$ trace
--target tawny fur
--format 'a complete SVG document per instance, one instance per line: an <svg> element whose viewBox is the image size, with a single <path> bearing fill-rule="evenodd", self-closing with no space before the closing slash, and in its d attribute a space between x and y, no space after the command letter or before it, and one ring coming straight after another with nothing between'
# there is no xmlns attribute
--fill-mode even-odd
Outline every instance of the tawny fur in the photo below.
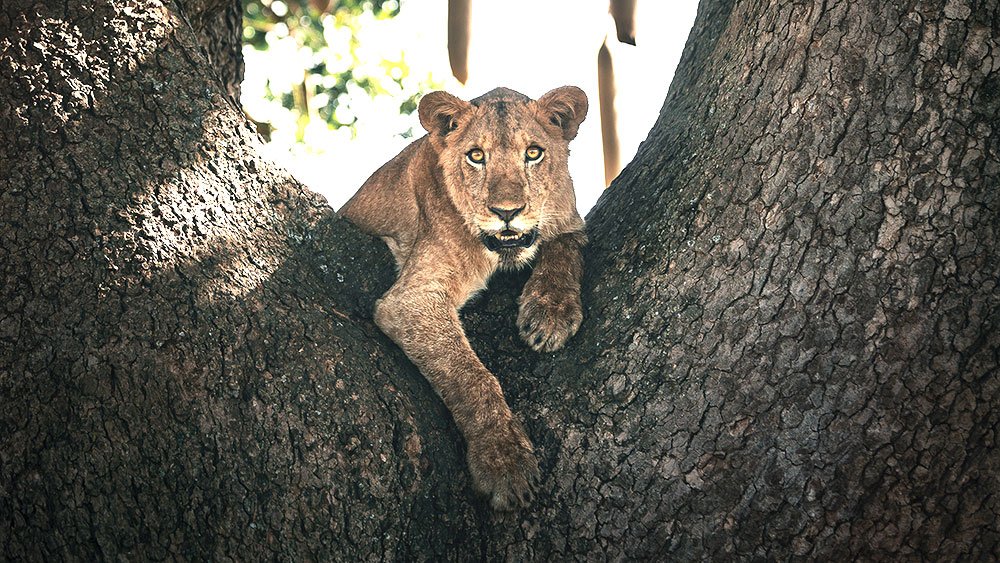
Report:
<svg viewBox="0 0 1000 563"><path fill-rule="evenodd" d="M457 311L500 268L520 268L535 258L535 267L520 296L517 323L522 338L537 351L557 351L576 332L583 318L580 299L581 249L586 241L567 164L569 144L587 113L587 98L579 88L562 86L534 101L510 89L498 88L468 103L441 91L423 97L418 113L428 135L414 142L378 170L339 212L365 231L385 239L400 269L397 281L376 304L375 322L414 362L446 404L468 444L468 463L475 488L490 496L492 507L505 510L528 503L538 471L530 440L507 405L498 382L470 348ZM531 246L490 250L482 239L500 233L530 233L537 228L538 237ZM477 165L468 155L474 149L482 149L485 162ZM508 221L495 211L524 208ZM529 160L525 152L534 147L542 149L540 159Z"/></svg>

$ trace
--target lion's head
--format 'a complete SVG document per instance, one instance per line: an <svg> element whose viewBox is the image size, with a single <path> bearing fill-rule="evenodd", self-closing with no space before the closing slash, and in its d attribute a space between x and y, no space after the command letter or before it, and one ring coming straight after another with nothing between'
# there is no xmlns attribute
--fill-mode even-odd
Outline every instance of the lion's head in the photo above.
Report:
<svg viewBox="0 0 1000 563"><path fill-rule="evenodd" d="M569 141L575 137L588 109L587 97L578 87L566 86L550 91L536 101L510 89L498 88L469 102L440 91L423 96L419 106L419 117L438 156L449 198L461 214L470 230L481 239L486 247L506 258L521 261L521 255L532 255L538 241L554 233L564 231L569 223L579 221L575 206L575 197L568 169Z"/></svg>

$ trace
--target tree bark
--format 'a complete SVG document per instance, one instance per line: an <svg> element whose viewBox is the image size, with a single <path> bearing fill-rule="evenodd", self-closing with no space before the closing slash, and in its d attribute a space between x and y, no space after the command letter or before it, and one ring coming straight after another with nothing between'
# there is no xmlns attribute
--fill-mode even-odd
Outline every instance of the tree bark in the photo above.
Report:
<svg viewBox="0 0 1000 563"><path fill-rule="evenodd" d="M395 276L387 251L257 154L258 141L231 98L226 41L206 41L196 21L214 21L227 6L208 6L194 19L190 6L143 1L5 4L0 11L0 453L0 540L5 558L392 559L1000 558L997 431L1000 424L1000 258L997 253L1000 171L1000 9L997 2L703 2L659 119L638 154L589 215L584 325L563 352L537 355L517 340L514 301L525 274L501 278L463 314L473 345L502 384L537 447L543 476L538 498L528 511L496 515L470 491L459 434L429 385L370 321L372 304Z"/></svg>
<svg viewBox="0 0 1000 563"><path fill-rule="evenodd" d="M243 79L244 67L242 55L243 25L241 0L178 0L177 5L179 14L193 30L195 38L200 42L205 61L221 82L225 90L235 102L239 104L241 83Z"/></svg>

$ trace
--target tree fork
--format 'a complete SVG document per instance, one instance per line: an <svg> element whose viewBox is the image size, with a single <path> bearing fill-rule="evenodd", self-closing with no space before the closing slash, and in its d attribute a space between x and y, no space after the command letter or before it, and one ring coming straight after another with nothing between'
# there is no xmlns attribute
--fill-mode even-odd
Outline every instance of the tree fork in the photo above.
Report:
<svg viewBox="0 0 1000 563"><path fill-rule="evenodd" d="M998 553L998 322L1000 145L995 116L1000 114L1000 10L996 2L865 2L845 3L703 2L661 115L638 154L588 217L583 327L564 352L542 356L526 349L516 336L514 299L524 274L502 278L463 315L474 348L501 383L537 447L544 481L532 509L506 518L492 513L470 490L460 438L445 410L418 373L370 321L372 305L395 276L386 249L333 214L323 201L257 156L257 139L232 101L232 42L205 40L200 29L232 6L129 3L5 4L0 13L0 278L0 543L7 558L87 557L486 559L606 558L997 558Z"/></svg>

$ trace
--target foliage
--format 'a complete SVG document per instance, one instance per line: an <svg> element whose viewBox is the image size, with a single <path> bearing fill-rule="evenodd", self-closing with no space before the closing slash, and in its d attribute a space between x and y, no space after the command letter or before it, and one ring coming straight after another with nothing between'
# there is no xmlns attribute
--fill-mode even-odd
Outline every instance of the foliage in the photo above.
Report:
<svg viewBox="0 0 1000 563"><path fill-rule="evenodd" d="M267 135L273 129L284 136L286 143L330 144L331 138L356 137L358 126L368 119L385 119L385 114L407 116L413 112L420 95L437 87L429 72L419 76L408 63L402 46L380 38L391 35L391 19L401 11L397 0L249 0L244 3L244 53L247 63L247 80L244 84L244 107ZM413 135L409 120L398 120L394 133L405 137Z"/></svg>

